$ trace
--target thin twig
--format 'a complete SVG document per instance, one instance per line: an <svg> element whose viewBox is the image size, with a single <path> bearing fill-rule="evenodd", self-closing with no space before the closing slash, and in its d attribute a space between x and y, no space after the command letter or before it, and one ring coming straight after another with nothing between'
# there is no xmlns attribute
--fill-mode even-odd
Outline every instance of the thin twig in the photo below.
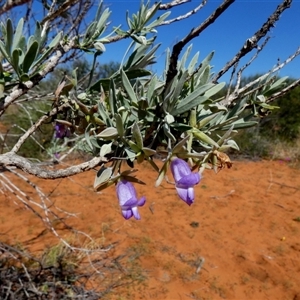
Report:
<svg viewBox="0 0 300 300"><path fill-rule="evenodd" d="M252 37L248 38L242 47L239 51L233 58L233 59L226 64L216 75L213 79L213 82L215 82L223 75L238 61L247 54L254 49L258 47L258 43L268 32L271 28L275 26L275 24L278 20L283 11L290 7L292 0L284 0L276 9L274 12L262 26Z"/></svg>

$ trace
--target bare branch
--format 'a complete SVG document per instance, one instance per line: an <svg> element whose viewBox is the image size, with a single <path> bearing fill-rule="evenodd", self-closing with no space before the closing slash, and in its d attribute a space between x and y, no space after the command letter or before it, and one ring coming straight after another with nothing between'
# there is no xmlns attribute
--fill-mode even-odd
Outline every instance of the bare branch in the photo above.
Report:
<svg viewBox="0 0 300 300"><path fill-rule="evenodd" d="M55 10L54 11L55 1L53 2L48 14L41 22L42 25L58 17L59 16L61 16L64 12L68 10L73 6L77 4L79 0L70 0L63 3L63 4L59 6L59 9Z"/></svg>
<svg viewBox="0 0 300 300"><path fill-rule="evenodd" d="M230 91L231 89L232 84L234 75L239 61L234 64L232 74L231 76L227 94L225 100L221 101L220 104L227 106L229 106L230 105L232 100L230 101L229 102L229 97L233 95L238 95L239 93L239 89L243 71L258 57L259 53L263 50L270 38L271 37L267 37L263 43L263 44L258 47L256 52L251 58L245 65L241 67L237 73L236 83L233 92Z"/></svg>
<svg viewBox="0 0 300 300"><path fill-rule="evenodd" d="M207 1L208 0L203 0L197 7L185 14L177 17L170 20L165 21L160 24L159 26L166 25L170 25L172 23L183 20L184 19L188 18L192 15L195 14L206 5Z"/></svg>
<svg viewBox="0 0 300 300"><path fill-rule="evenodd" d="M252 37L246 40L246 41L240 50L234 57L234 58L225 65L222 70L219 71L217 75L213 78L214 83L215 82L223 75L238 61L247 54L254 49L258 47L258 43L262 37L263 38L266 35L271 28L275 26L275 24L278 20L283 11L290 7L292 0L284 0L276 9L274 12L262 26Z"/></svg>
<svg viewBox="0 0 300 300"><path fill-rule="evenodd" d="M27 3L31 1L32 0L7 0L7 2L1 7L0 8L0 15L4 13L17 6L19 6Z"/></svg>
<svg viewBox="0 0 300 300"><path fill-rule="evenodd" d="M175 45L174 45L171 57L170 58L170 62L167 74L166 84L165 85L164 92L165 92L169 84L177 74L177 64L179 56L184 46L196 37L210 25L215 22L215 21L231 4L235 2L235 0L225 0L203 23L197 27L191 30L190 33Z"/></svg>
<svg viewBox="0 0 300 300"><path fill-rule="evenodd" d="M258 83L265 78L281 69L286 65L291 62L294 58L300 54L300 47L298 47L298 49L290 56L283 62L270 70L270 71L254 80L238 90L233 94L231 94L228 98L226 102L227 104L239 98L240 95L250 88ZM246 93L250 94L255 90L257 90L257 86L256 88ZM259 86L260 89L263 86ZM284 95L284 93L280 94L283 95ZM277 98L280 96L276 97Z"/></svg>
<svg viewBox="0 0 300 300"><path fill-rule="evenodd" d="M192 1L190 0L174 0L170 2L169 3L161 4L160 3L159 10L167 10L176 6L178 6Z"/></svg>
<svg viewBox="0 0 300 300"><path fill-rule="evenodd" d="M67 177L75 175L92 169L104 162L107 162L106 158L102 157L95 157L89 161L73 166L69 167L65 169L53 170L48 169L43 167L39 164L30 162L29 160L18 155L12 152L7 152L7 153L0 155L0 166L14 166L22 170L27 173L43 179L54 179Z"/></svg>

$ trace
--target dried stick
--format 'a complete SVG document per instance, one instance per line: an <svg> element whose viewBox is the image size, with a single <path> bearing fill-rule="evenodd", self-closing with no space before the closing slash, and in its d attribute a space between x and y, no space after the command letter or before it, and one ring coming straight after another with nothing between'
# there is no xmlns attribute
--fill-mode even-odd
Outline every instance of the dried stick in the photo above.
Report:
<svg viewBox="0 0 300 300"><path fill-rule="evenodd" d="M162 4L160 4L159 9L160 10L167 10L176 6L181 5L192 1L190 0L174 0L168 3Z"/></svg>
<svg viewBox="0 0 300 300"><path fill-rule="evenodd" d="M197 7L183 15L178 16L178 17L162 22L159 26L166 25L170 25L172 23L183 20L188 18L192 15L195 14L206 5L207 1L208 0L203 0Z"/></svg>
<svg viewBox="0 0 300 300"><path fill-rule="evenodd" d="M238 61L247 54L254 49L258 47L258 43L260 40L262 38L267 34L270 29L270 28L274 27L280 16L283 12L285 10L290 7L292 0L284 0L276 9L274 12L262 26L252 37L246 40L246 41L238 53L234 56L232 60L227 63L217 74L213 79L213 82L215 82L224 74Z"/></svg>
<svg viewBox="0 0 300 300"><path fill-rule="evenodd" d="M170 59L170 63L168 68L167 75L166 83L164 89L163 94L165 93L168 87L168 86L176 75L178 71L177 70L177 64L179 56L184 46L188 44L191 40L200 35L201 32L205 30L208 26L215 22L215 21L231 4L235 2L235 0L225 0L203 23L197 27L191 30L189 34L187 35L173 47L172 53Z"/></svg>
<svg viewBox="0 0 300 300"><path fill-rule="evenodd" d="M27 173L35 176L39 178L48 179L52 179L63 178L75 175L93 169L100 164L107 161L107 159L103 157L95 157L87 162L82 163L65 169L53 170L47 169L42 167L38 164L30 162L29 160L16 154L12 152L7 152L7 153L0 155L0 166L14 166L22 170Z"/></svg>
<svg viewBox="0 0 300 300"><path fill-rule="evenodd" d="M1 7L0 8L0 15L8 11L17 6L19 6L27 3L31 1L29 0L9 0Z"/></svg>

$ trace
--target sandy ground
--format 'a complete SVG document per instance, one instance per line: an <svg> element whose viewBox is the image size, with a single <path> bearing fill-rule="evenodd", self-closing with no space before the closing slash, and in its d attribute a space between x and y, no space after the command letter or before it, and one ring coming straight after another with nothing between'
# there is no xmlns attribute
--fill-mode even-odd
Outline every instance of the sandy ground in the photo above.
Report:
<svg viewBox="0 0 300 300"><path fill-rule="evenodd" d="M196 189L196 199L191 208L178 198L174 186L165 182L158 188L153 187L157 175L147 164L139 165L139 176L147 185L136 185L139 197L146 195L147 203L139 209L142 219L138 221L131 219L127 221L122 218L113 186L100 193L95 193L92 188L95 172L93 171L63 180L49 181L33 179L54 202L56 206L78 215L67 220L68 224L89 234L94 240L94 245L103 247L114 246L105 255L118 255L131 252L125 265L119 269L119 279L126 275L135 276L135 284L122 286L107 295L105 299L172 299L176 300L201 299L281 299L300 300L300 170L292 167L281 161L240 162L236 161L231 169L226 169L216 174L212 171L205 171L204 176ZM21 245L36 253L58 242L49 232L45 232L41 221L27 209L10 193L2 187L0 195L0 237L2 241ZM57 228L60 235L68 239L71 233L58 223ZM29 197L35 197L35 193L29 185L23 182L22 187ZM14 182L20 185L13 174L5 174ZM101 276L110 277L104 269ZM100 261L102 254L97 254Z"/></svg>

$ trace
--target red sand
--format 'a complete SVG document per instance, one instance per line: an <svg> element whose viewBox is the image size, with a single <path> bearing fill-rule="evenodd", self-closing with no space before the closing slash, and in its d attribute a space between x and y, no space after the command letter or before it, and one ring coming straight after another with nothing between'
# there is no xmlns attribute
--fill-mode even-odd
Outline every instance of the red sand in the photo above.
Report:
<svg viewBox="0 0 300 300"><path fill-rule="evenodd" d="M136 185L139 197L145 195L147 199L145 206L138 209L143 219L139 221L132 219L127 221L122 218L113 186L98 194L93 191L94 170L68 179L53 181L31 179L41 186L46 193L51 193L51 197L56 206L74 213L79 213L77 218L67 219L68 224L91 235L95 240L95 244L108 245L115 242L114 255L123 253L130 248L135 254L139 269L134 272L141 272L145 277L141 284L114 290L114 295L108 295L106 299L176 299L180 300L191 299L281 299L300 300L300 222L293 220L300 216L300 170L290 167L282 162L260 161L262 162L234 162L233 168L223 170L217 174L212 171L205 171L203 179L196 188L196 199L191 208L178 198L174 186L164 181L160 187L155 188L154 183L157 175L148 164L138 165L138 177L147 183L147 186ZM53 245L58 242L50 233L43 234L38 239L33 239L45 229L39 219L21 205L17 205L14 196L6 191L5 194L0 193L0 235L2 241L13 243L19 242L33 251L43 251L46 246ZM67 238L71 235L70 231L61 229L58 233ZM23 183L23 187L32 198L35 193ZM12 178L12 174L4 173ZM199 268L202 261L203 267Z"/></svg>

